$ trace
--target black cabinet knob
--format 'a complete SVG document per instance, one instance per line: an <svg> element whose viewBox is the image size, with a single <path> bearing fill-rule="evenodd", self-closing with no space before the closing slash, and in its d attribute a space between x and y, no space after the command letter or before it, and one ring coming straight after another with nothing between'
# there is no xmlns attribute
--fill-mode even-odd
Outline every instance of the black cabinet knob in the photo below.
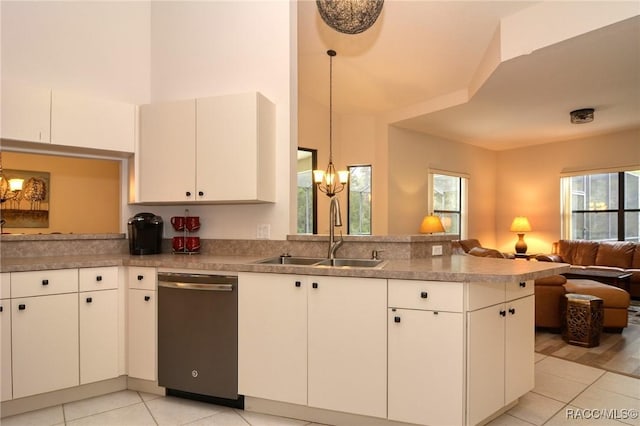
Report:
<svg viewBox="0 0 640 426"><path fill-rule="evenodd" d="M43 281L42 279L42 285L46 286L47 285L49 284L48 279L44 279Z"/></svg>
<svg viewBox="0 0 640 426"><path fill-rule="evenodd" d="M296 287L301 287L301 283L300 281L296 281L295 284Z"/></svg>
<svg viewBox="0 0 640 426"><path fill-rule="evenodd" d="M396 323L400 323L401 321L401 317L397 316L394 317L394 322Z"/></svg>
<svg viewBox="0 0 640 426"><path fill-rule="evenodd" d="M3 312L3 306L0 305L0 312Z"/></svg>
<svg viewBox="0 0 640 426"><path fill-rule="evenodd" d="M202 197L203 195L204 197L204 192L202 191L200 191L199 190L198 195Z"/></svg>
<svg viewBox="0 0 640 426"><path fill-rule="evenodd" d="M144 276L142 275L138 275L137 278L137 280L141 281L142 279L143 281Z"/></svg>
<svg viewBox="0 0 640 426"><path fill-rule="evenodd" d="M87 297L86 300L87 303L92 303L92 297Z"/></svg>
<svg viewBox="0 0 640 426"><path fill-rule="evenodd" d="M508 310L510 314L513 314L511 315L515 314L515 308L509 308L509 310Z"/></svg>
<svg viewBox="0 0 640 426"><path fill-rule="evenodd" d="M520 282L519 285L521 288L525 288L526 286L526 282Z"/></svg>
<svg viewBox="0 0 640 426"><path fill-rule="evenodd" d="M504 310L500 310L500 315L504 317L506 316L506 311Z"/></svg>
<svg viewBox="0 0 640 426"><path fill-rule="evenodd" d="M144 295L144 300L147 301L148 301L152 298L150 296L146 295L145 297Z"/></svg>
<svg viewBox="0 0 640 426"><path fill-rule="evenodd" d="M191 192L190 191L186 191L185 194L188 198L189 197L191 196Z"/></svg>
<svg viewBox="0 0 640 426"><path fill-rule="evenodd" d="M426 291L423 291L420 293L420 297L424 299L428 298L428 293Z"/></svg>
<svg viewBox="0 0 640 426"><path fill-rule="evenodd" d="M101 280L102 282L102 276L98 275L96 278L96 281L100 282Z"/></svg>
<svg viewBox="0 0 640 426"><path fill-rule="evenodd" d="M318 283L317 282L313 282L315 283L312 283L312 287L315 289L319 288L318 287Z"/></svg>
<svg viewBox="0 0 640 426"><path fill-rule="evenodd" d="M24 310L26 309L26 305L24 304L19 304L18 309L20 310Z"/></svg>

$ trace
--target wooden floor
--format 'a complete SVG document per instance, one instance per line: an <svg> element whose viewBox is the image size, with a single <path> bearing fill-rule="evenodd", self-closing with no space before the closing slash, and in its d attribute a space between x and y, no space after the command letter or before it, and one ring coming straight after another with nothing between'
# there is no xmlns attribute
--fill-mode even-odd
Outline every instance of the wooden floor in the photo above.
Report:
<svg viewBox="0 0 640 426"><path fill-rule="evenodd" d="M599 346L592 348L585 348L565 343L560 335L544 331L536 331L535 351L544 354L626 375L640 378L640 307L631 307L629 326L625 328L621 334L611 333L602 333Z"/></svg>

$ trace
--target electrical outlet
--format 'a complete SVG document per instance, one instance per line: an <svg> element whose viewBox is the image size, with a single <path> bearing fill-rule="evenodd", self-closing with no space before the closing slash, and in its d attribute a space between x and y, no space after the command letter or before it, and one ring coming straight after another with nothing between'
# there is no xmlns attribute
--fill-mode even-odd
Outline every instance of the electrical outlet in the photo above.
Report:
<svg viewBox="0 0 640 426"><path fill-rule="evenodd" d="M270 237L270 225L268 224L258 224L257 229L257 239L269 239Z"/></svg>
<svg viewBox="0 0 640 426"><path fill-rule="evenodd" d="M432 256L442 256L443 254L443 249L442 245L435 245L433 246L432 247Z"/></svg>

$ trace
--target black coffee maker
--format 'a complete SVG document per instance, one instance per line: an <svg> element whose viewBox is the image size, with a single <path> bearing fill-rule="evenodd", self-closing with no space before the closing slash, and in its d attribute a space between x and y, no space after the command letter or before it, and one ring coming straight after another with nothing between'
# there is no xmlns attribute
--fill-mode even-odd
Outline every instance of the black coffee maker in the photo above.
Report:
<svg viewBox="0 0 640 426"><path fill-rule="evenodd" d="M128 220L128 229L130 254L134 255L161 254L161 249L163 230L163 221L161 217L151 213L139 213Z"/></svg>

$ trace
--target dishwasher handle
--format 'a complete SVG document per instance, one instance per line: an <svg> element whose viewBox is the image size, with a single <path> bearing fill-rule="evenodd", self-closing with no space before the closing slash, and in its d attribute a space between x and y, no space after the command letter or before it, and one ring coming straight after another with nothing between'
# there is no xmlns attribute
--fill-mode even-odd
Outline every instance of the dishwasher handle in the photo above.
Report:
<svg viewBox="0 0 640 426"><path fill-rule="evenodd" d="M193 290L215 291L232 292L233 290L233 284L213 284L191 283L178 282L160 281L158 284L159 287L172 288L176 289Z"/></svg>

